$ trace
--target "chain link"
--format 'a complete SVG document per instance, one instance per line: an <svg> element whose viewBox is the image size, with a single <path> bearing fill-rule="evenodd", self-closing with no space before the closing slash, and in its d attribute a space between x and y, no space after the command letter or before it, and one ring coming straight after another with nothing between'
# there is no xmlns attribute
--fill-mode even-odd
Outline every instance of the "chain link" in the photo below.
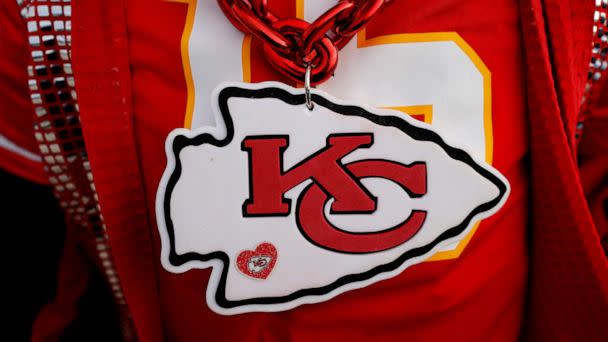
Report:
<svg viewBox="0 0 608 342"><path fill-rule="evenodd" d="M264 53L273 67L296 82L302 82L310 64L310 80L313 85L319 84L331 77L337 65L338 59L338 50L345 46L357 33L366 26L385 4L389 2L388 0L341 0L312 23L300 19L292 18L278 19L268 8L267 0L218 0L219 5L227 17L236 28L245 33L252 35L264 43Z"/></svg>

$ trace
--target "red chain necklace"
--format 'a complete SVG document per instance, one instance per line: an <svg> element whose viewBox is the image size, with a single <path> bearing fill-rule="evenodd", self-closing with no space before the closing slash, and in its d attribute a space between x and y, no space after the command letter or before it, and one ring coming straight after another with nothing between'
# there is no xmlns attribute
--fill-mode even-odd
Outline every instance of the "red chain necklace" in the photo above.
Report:
<svg viewBox="0 0 608 342"><path fill-rule="evenodd" d="M312 23L296 18L288 18L280 19L268 10L267 0L218 0L219 5L227 17L236 28L245 33L249 33L264 42L264 53L271 64L279 71L293 80L301 83L305 78L306 70L310 65L310 80L313 85L325 82L333 73L338 63L338 51L350 41L356 33L365 27L370 21L389 0L341 0Z"/></svg>

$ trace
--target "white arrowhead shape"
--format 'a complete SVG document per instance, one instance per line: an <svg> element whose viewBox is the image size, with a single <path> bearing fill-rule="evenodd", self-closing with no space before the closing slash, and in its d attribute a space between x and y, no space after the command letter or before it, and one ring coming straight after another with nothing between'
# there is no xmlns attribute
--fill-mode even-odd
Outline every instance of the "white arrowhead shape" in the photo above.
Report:
<svg viewBox="0 0 608 342"><path fill-rule="evenodd" d="M191 269L214 267L207 290L207 302L210 308L222 315L256 311L282 311L304 304L324 301L346 291L358 288L395 276L411 265L422 262L443 246L459 241L470 231L476 221L494 214L502 206L509 194L508 181L488 164L473 158L464 150L449 144L429 126L396 111L371 108L342 102L320 91L313 90L314 110L310 112L304 104L304 91L274 82L255 84L231 83L222 85L215 90L213 104L217 127L201 127L193 131L176 128L166 140L167 166L160 183L157 195L157 220L162 242L161 264L168 270L177 273ZM374 134L374 144L368 148L355 150L340 161L344 163L368 159L384 159L406 164L422 161L427 164L427 194L414 200L393 183L385 179L365 178L360 181L378 200L378 208L373 214L331 215L326 205L325 214L334 225L356 232L387 229L408 217L412 209L425 210L427 215L424 225L410 240L394 248L379 252L363 254L345 254L321 248L311 243L299 232L295 218L295 203L310 179L284 194L293 204L289 215L280 217L242 217L242 204L249 196L248 154L240 148L244 137L255 135L289 135L289 146L284 152L283 163L286 170L325 146L327 136L333 133L363 133ZM276 247L278 255L270 275L263 280L245 276L236 268L235 261L241 251L254 249L261 242L269 242Z"/></svg>

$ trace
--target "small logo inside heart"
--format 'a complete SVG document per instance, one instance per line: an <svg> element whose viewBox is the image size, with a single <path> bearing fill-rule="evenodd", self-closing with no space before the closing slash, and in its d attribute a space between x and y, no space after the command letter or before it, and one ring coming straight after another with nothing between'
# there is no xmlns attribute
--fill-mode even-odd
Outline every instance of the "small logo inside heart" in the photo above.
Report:
<svg viewBox="0 0 608 342"><path fill-rule="evenodd" d="M258 279L266 279L272 271L277 260L277 249L270 243L264 242L259 244L254 251L249 250L241 251L238 255L236 262L238 270L245 275Z"/></svg>

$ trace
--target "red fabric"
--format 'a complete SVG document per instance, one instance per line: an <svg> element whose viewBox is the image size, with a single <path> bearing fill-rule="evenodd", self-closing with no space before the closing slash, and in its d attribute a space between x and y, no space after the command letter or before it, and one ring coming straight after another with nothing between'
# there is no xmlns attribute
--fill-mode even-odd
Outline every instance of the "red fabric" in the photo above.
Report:
<svg viewBox="0 0 608 342"><path fill-rule="evenodd" d="M16 145L35 156L39 154L37 145L34 139L33 124L33 109L29 96L26 70L29 58L27 48L28 40L25 26L19 14L19 8L15 1L3 1L0 5L0 45L2 49L2 57L0 61L0 134ZM42 184L48 184L48 179L40 161L31 159L0 146L0 168L31 181Z"/></svg>
<svg viewBox="0 0 608 342"><path fill-rule="evenodd" d="M61 258L59 259L56 293L55 298L44 306L38 314L32 328L31 342L50 342L59 341L64 331L76 317L78 309L78 299L83 296L89 284L92 265L89 263L87 255L82 248L84 242L90 240L90 236L84 236L75 229L67 229Z"/></svg>
<svg viewBox="0 0 608 342"><path fill-rule="evenodd" d="M608 315L608 264L586 202L579 178L573 150L574 115L572 102L566 98L583 92L584 78L579 75L588 62L583 57L567 59L576 54L587 55L592 35L585 36L585 26L591 32L591 23L584 15L572 16L572 13L593 13L593 3L577 1L522 1L521 11L528 69L528 94L530 129L530 144L532 163L532 211L530 285L527 337L531 340L578 340L601 341L608 339L608 329L605 324L605 319ZM573 28L564 40L565 28Z"/></svg>
<svg viewBox="0 0 608 342"><path fill-rule="evenodd" d="M460 258L415 266L394 278L363 289L346 293L324 303L304 306L282 313L261 313L232 316L219 316L208 309L204 301L204 291L209 275L209 270L192 271L177 275L166 272L159 264L159 240L153 212L156 188L165 165L164 140L170 130L183 125L186 100L185 84L181 62L180 43L187 5L175 2L132 0L80 1L74 3L74 65L85 137L101 205L126 297L141 341L158 341L165 337L171 341L260 339L267 340L309 340L317 337L358 340L363 338L422 339L434 340L440 338L513 340L518 336L523 308L526 267L525 230L527 218L527 149L522 54L517 7L515 1L498 1L490 7L483 1L397 1L367 28L369 37L391 33L457 31L473 48L492 72L494 141L494 165L510 180L513 189L509 201L499 214L484 221ZM252 80L283 79L267 65L260 53L259 44L253 43ZM270 1L274 12L282 16L294 16L294 2Z"/></svg>
<svg viewBox="0 0 608 342"><path fill-rule="evenodd" d="M47 185L49 181L47 176L43 169L43 164L40 162L31 160L15 152L0 148L0 168L8 172L35 183ZM33 135L33 129L30 133Z"/></svg>
<svg viewBox="0 0 608 342"><path fill-rule="evenodd" d="M546 42L550 47L550 60L554 75L554 89L557 96L560 115L572 156L575 154L574 143L574 132L579 111L585 83L587 79L588 66L591 54L590 42L592 34L593 6L592 1L544 1L542 6L546 23L545 35L548 35ZM540 6L533 5L535 10L540 10Z"/></svg>
<svg viewBox="0 0 608 342"><path fill-rule="evenodd" d="M73 91L73 82L70 59L70 5L65 5L31 4L26 1L20 6L24 9L29 9L27 19L19 18L19 8L13 8L11 14L21 22L15 25L28 28L28 35L21 38L25 44L30 39L38 39L36 43L18 45L25 53L21 62L29 64L30 72L23 84L30 82L31 99L38 98L35 108L36 115L32 116L32 107L27 111L34 124L34 130L21 129L18 133L32 138L34 134L39 142L44 164L56 198L65 215L68 234L63 258L59 266L59 281L56 299L42 309L36 321L32 334L36 340L57 340L64 329L74 317L78 300L88 285L88 274L94 266L106 273L121 314L125 310L120 306L123 296L120 289L120 283L115 274L94 190L88 170L88 159L79 119L77 97ZM121 318L127 336L129 324L128 318L124 314ZM25 94L20 94L23 100L30 101L27 86ZM43 12L45 8L51 11L50 15ZM88 260L81 260L86 252ZM26 75L24 66L20 74ZM36 58L35 52L42 56Z"/></svg>
<svg viewBox="0 0 608 342"><path fill-rule="evenodd" d="M140 163L135 150L136 144L133 134L133 115L131 105L131 93L123 1L118 0L78 1L73 3L73 46L72 55L75 74L78 74L77 89L81 111L81 121L91 164L95 169L95 184L109 236L118 274L121 279L126 300L133 318L137 335L141 341L161 341L163 337L163 326L161 322L158 291L158 253L152 244L151 237L153 227L148 221L141 178ZM83 103L87 110L82 110Z"/></svg>
<svg viewBox="0 0 608 342"><path fill-rule="evenodd" d="M600 90L601 95L591 106L589 116L584 123L586 127L579 148L579 160L581 176L581 180L592 216L598 232L604 250L608 253L608 140L605 135L608 131L608 96L608 82L604 79L603 86Z"/></svg>

